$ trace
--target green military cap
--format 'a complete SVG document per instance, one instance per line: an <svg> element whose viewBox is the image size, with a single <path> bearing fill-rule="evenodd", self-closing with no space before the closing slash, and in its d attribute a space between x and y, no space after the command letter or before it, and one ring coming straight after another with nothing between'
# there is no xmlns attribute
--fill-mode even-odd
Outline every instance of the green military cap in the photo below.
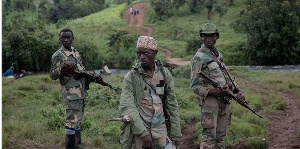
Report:
<svg viewBox="0 0 300 149"><path fill-rule="evenodd" d="M210 23L205 23L207 24L204 24L199 32L200 33L200 37L202 37L203 34L215 34L213 33L217 34L217 38L219 38L219 33L217 28L214 24Z"/></svg>

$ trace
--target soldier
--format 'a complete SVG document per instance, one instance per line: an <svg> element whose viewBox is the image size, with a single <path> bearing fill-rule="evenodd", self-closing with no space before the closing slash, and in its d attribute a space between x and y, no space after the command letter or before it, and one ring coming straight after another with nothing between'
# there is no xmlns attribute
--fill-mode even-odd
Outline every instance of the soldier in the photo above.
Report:
<svg viewBox="0 0 300 149"><path fill-rule="evenodd" d="M121 115L130 115L132 118L132 122L128 124L125 123L121 128L121 136L120 141L123 149L164 149L167 143L166 139L168 138L173 141L173 146L177 146L181 137L180 119L178 109L178 104L175 98L174 85L173 79L171 74L167 68L163 67L159 61L155 61L155 57L158 51L157 46L157 41L151 37L145 36L140 36L138 39L136 49L138 58L140 62L134 66L132 70L127 73L124 79L120 103L120 111Z"/></svg>
<svg viewBox="0 0 300 149"><path fill-rule="evenodd" d="M219 38L219 34L218 30L214 24L208 23L203 25L202 29L200 31L200 36L203 42L203 44L194 56L191 61L191 88L193 92L200 96L201 117L202 133L202 139L200 147L202 149L207 149L216 148L225 149L224 139L226 135L226 131L228 126L231 122L231 112L229 102L228 100L223 100L231 93L237 93L238 99L244 101L245 99L244 95L239 88L233 88L233 86L230 82L228 76L226 76L222 67L218 64L223 62L223 55L213 46L216 44L216 40ZM215 88L209 81L204 78L200 77L196 72L201 71L209 77L216 83L221 85L223 87L220 89Z"/></svg>
<svg viewBox="0 0 300 149"><path fill-rule="evenodd" d="M88 96L86 86L86 82L85 78L78 78L70 72L81 72L86 71L82 63L82 59L80 56L78 51L72 46L72 42L74 39L73 32L69 29L62 29L59 34L59 39L62 44L61 48L52 55L52 64L50 72L50 76L52 80L59 79L61 85L61 89L63 97L65 101L65 112L66 116L65 125L66 143L65 145L67 149L83 148L81 141L80 124L82 120L84 108L84 103ZM101 76L97 76L97 81L94 81L97 83L102 80Z"/></svg>

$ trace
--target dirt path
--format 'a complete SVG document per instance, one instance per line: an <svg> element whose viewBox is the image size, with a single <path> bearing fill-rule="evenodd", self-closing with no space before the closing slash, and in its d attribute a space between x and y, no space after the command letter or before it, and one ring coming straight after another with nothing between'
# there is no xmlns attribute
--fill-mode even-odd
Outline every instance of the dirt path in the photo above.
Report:
<svg viewBox="0 0 300 149"><path fill-rule="evenodd" d="M140 11L139 15L134 15L130 13L130 9L126 10L125 12L125 16L127 20L128 28L129 31L133 33L137 33L142 36L142 35L147 36L151 36L153 32L153 31L152 27L148 27L143 25L144 24L145 10L147 3L148 2L143 2L145 3L139 3L132 6L135 9L139 9ZM173 58L171 57L172 53L170 50L166 49L162 49L161 52L163 52L165 54L169 64L173 65L182 66L190 64L190 61L182 61L182 59L180 58Z"/></svg>
<svg viewBox="0 0 300 149"><path fill-rule="evenodd" d="M267 89L255 84L248 80L243 82L246 86L248 86L253 89L255 89L256 94L263 94L259 91L262 90L266 90L270 93L275 93L282 96L285 100L287 104L287 105L286 109L282 110L278 110L269 114L268 116L269 122L268 124L269 134L270 143L268 149L283 149L300 148L300 136L298 136L298 134L300 130L300 98L297 97L293 95L276 90L271 89Z"/></svg>

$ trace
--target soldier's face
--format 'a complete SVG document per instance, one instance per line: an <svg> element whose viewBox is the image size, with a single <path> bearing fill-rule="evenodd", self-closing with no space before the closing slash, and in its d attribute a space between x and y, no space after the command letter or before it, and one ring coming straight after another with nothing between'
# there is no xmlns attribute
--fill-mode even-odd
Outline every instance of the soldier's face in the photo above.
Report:
<svg viewBox="0 0 300 149"><path fill-rule="evenodd" d="M62 32L60 35L59 41L60 40L62 44L65 48L70 50L71 48L72 42L74 38L71 32Z"/></svg>
<svg viewBox="0 0 300 149"><path fill-rule="evenodd" d="M155 57L157 53L157 51L155 51L139 47L136 50L138 58L141 63L142 67L147 69L148 68L155 63Z"/></svg>
<svg viewBox="0 0 300 149"><path fill-rule="evenodd" d="M210 49L216 44L217 36L216 34L204 34L203 33L202 38L204 45Z"/></svg>

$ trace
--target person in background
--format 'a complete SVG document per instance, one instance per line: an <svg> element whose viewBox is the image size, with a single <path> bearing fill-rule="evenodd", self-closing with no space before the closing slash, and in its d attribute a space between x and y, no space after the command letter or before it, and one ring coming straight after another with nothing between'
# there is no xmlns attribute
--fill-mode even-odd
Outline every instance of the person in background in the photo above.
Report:
<svg viewBox="0 0 300 149"><path fill-rule="evenodd" d="M134 10L132 6L130 9L130 12L132 15Z"/></svg>
<svg viewBox="0 0 300 149"><path fill-rule="evenodd" d="M24 77L26 75L26 71L23 69L22 69L20 74L19 77L20 78Z"/></svg>
<svg viewBox="0 0 300 149"><path fill-rule="evenodd" d="M104 68L105 75L110 76L111 75L111 71L110 71L106 62L103 64L103 70Z"/></svg>
<svg viewBox="0 0 300 149"><path fill-rule="evenodd" d="M132 122L129 124L125 123L121 128L121 136L120 140L122 149L165 149L168 137L173 141L173 146L178 146L181 136L181 132L180 119L178 109L178 104L175 95L175 90L173 78L169 70L162 66L161 62L154 59L158 51L157 46L157 42L154 38L147 36L140 36L138 39L136 48L137 56L140 62L133 67L132 70L127 73L123 81L123 85L119 108L121 115L128 115L132 117Z"/></svg>
<svg viewBox="0 0 300 149"><path fill-rule="evenodd" d="M10 66L10 68L3 73L3 76L6 77L10 78L14 78L15 73L14 72L14 66Z"/></svg>

